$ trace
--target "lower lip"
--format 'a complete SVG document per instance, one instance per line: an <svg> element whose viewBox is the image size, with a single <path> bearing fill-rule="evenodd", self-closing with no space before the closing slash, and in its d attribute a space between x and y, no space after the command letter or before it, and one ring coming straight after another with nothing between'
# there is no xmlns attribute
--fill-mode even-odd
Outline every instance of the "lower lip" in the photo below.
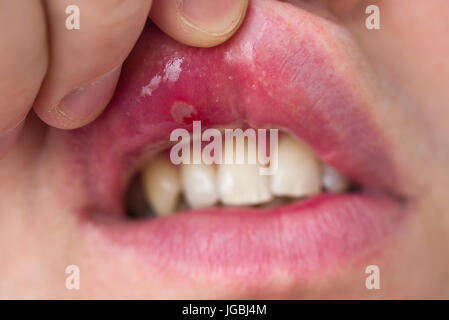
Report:
<svg viewBox="0 0 449 320"><path fill-rule="evenodd" d="M323 194L310 199L289 205L269 209L223 208L206 209L183 212L171 217L136 221L123 221L111 223L96 223L92 229L92 220L85 224L85 231L91 236L95 234L97 241L114 250L127 249L132 250L150 268L160 269L161 274L170 274L174 276L187 275L207 280L235 281L242 280L246 285L265 286L267 282L284 283L288 279L289 284L303 282L326 271L338 271L366 255L371 254L380 249L393 235L404 215L404 208L400 202L383 195L355 194Z"/></svg>

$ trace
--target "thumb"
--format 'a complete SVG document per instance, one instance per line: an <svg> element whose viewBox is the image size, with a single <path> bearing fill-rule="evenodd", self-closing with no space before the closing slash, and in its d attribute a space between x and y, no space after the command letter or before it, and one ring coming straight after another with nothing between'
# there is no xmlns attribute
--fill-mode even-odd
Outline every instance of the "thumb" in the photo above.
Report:
<svg viewBox="0 0 449 320"><path fill-rule="evenodd" d="M193 46L202 47L211 47L222 43L232 36L238 29L244 18L248 4L248 0L154 0L152 8L150 12L150 17L159 27L162 30L173 38L182 43Z"/></svg>
<svg viewBox="0 0 449 320"><path fill-rule="evenodd" d="M63 129L71 129L81 127L94 120L104 109L113 95L120 73L121 66L137 40L146 22L152 0L115 1L105 0L46 0L50 61L46 76L34 103L34 109L41 119L51 126ZM66 7L76 2L81 22L78 29L70 30L65 27L67 16Z"/></svg>

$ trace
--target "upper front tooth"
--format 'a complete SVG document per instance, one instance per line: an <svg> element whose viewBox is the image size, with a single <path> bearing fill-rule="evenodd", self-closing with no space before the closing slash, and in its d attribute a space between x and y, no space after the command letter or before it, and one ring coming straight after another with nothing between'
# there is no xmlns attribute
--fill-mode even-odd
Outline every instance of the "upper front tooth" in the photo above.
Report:
<svg viewBox="0 0 449 320"><path fill-rule="evenodd" d="M278 171L270 177L270 185L272 194L280 196L300 197L312 195L320 192L321 182L321 175L319 163L311 151L307 146L287 135L284 135L279 138L278 159Z"/></svg>
<svg viewBox="0 0 449 320"><path fill-rule="evenodd" d="M247 160L245 164L224 164L218 165L217 172L217 182L220 199L223 204L230 205L251 205L258 204L270 201L272 198L269 188L269 184L268 177L264 175L260 175L259 168L262 167L258 164L249 164ZM255 142L250 140L250 142L245 144L244 148L248 150L255 150L255 146L250 144ZM228 149L231 142L226 139L225 144ZM234 154L234 162L235 158L235 151Z"/></svg>
<svg viewBox="0 0 449 320"><path fill-rule="evenodd" d="M255 164L236 164L232 165L224 164L218 166L217 180L220 198L223 204L230 205L251 205L258 204L270 201L272 197L269 189L269 185L267 176L259 174L259 165Z"/></svg>
<svg viewBox="0 0 449 320"><path fill-rule="evenodd" d="M168 215L174 212L177 206L179 197L181 190L181 185L177 168L165 157L161 155L159 155L143 168L142 173L142 182L146 198L150 205L154 210L157 215L163 216Z"/></svg>
<svg viewBox="0 0 449 320"><path fill-rule="evenodd" d="M181 166L181 177L185 198L190 207L197 208L211 206L218 202L218 194L216 188L215 169L213 165L199 164L185 164Z"/></svg>
<svg viewBox="0 0 449 320"><path fill-rule="evenodd" d="M323 185L326 191L333 192L344 192L349 187L349 183L347 179L340 173L332 167L326 164L323 168Z"/></svg>

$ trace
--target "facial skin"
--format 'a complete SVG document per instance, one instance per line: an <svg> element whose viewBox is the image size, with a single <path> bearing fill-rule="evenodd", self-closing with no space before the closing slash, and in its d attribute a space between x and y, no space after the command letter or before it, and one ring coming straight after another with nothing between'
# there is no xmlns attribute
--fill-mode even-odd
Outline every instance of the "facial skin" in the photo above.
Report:
<svg viewBox="0 0 449 320"><path fill-rule="evenodd" d="M289 1L320 19L324 17L341 26L358 46L354 53L354 62L374 89L371 116L391 145L392 159L399 176L399 194L407 200L411 212L395 237L380 255L363 258L366 263L380 266L381 290L366 290L365 285L366 271L358 265L350 266L336 273L323 275L309 287L298 289L287 285L285 290L260 296L238 283L226 287L213 283L189 282L167 276L136 260L133 251L98 255L102 248L81 233L76 216L67 209L79 200L80 179L76 176L68 181L63 173L66 160L60 153L62 131L48 128L33 115L29 116L19 141L6 157L0 160L0 271L0 298L307 298L449 298L449 216L446 209L449 205L449 199L446 194L449 187L449 89L449 42L447 37L449 6L446 0L416 1L379 1L381 30L368 30L365 26L365 9L372 1ZM65 286L66 266L76 264L81 270L81 290L67 290Z"/></svg>

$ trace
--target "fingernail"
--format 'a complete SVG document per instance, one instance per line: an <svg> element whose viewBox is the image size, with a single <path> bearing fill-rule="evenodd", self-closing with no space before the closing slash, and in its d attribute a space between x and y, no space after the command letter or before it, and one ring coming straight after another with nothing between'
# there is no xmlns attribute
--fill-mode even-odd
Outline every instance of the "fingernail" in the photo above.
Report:
<svg viewBox="0 0 449 320"><path fill-rule="evenodd" d="M1 134L0 135L0 158L2 158L12 146L16 141L19 136L24 124L25 120L20 121L17 125Z"/></svg>
<svg viewBox="0 0 449 320"><path fill-rule="evenodd" d="M181 17L185 23L204 32L212 34L221 35L232 32L241 22L244 16L248 4L248 0L178 0L178 9Z"/></svg>
<svg viewBox="0 0 449 320"><path fill-rule="evenodd" d="M74 89L62 99L56 107L57 111L64 116L72 120L85 120L91 118L99 113L109 101L115 89L120 73L121 68L118 67L102 76L86 84Z"/></svg>

